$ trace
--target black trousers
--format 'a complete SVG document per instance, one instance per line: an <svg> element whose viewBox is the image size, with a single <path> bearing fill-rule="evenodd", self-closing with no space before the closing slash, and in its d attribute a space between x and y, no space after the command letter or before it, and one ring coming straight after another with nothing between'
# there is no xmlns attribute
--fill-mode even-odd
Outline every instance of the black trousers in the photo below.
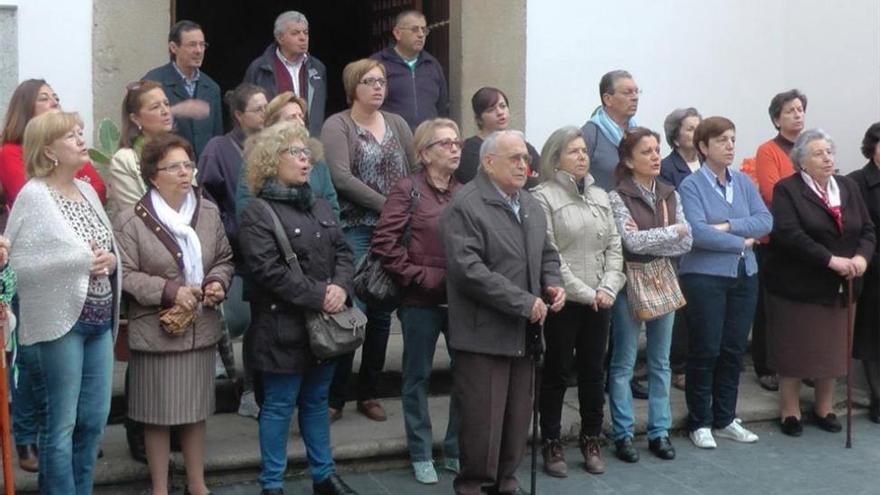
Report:
<svg viewBox="0 0 880 495"><path fill-rule="evenodd" d="M581 435L598 436L601 432L603 417L605 373L605 357L609 335L610 309L595 311L589 306L568 302L560 312L548 315L544 328L546 350L539 397L541 434L543 439L558 439L561 435L561 416L564 396L567 386L567 379L574 361L577 376L579 409L581 417Z"/></svg>
<svg viewBox="0 0 880 495"><path fill-rule="evenodd" d="M688 326L685 314L685 306L676 311L675 316L670 353L670 367L673 374L682 374L686 373L688 354Z"/></svg>
<svg viewBox="0 0 880 495"><path fill-rule="evenodd" d="M752 326L751 341L751 349L750 349L755 371L758 377L776 374L775 370L769 367L767 359L767 338L766 334L767 328L765 307L764 286L761 273L769 250L769 246L760 244L754 245L754 251L759 270L758 301L756 308Z"/></svg>

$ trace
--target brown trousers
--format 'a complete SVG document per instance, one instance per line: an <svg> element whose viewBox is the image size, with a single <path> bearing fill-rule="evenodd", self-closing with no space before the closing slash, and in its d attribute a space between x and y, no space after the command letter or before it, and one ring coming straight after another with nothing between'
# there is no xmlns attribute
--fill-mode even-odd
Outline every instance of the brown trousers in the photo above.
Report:
<svg viewBox="0 0 880 495"><path fill-rule="evenodd" d="M454 482L455 493L461 495L481 495L481 487L491 487L501 492L512 492L519 486L515 474L524 454L528 439L532 405L532 358L518 358L457 351L453 369L453 393L460 406L460 425L459 438L461 469Z"/></svg>

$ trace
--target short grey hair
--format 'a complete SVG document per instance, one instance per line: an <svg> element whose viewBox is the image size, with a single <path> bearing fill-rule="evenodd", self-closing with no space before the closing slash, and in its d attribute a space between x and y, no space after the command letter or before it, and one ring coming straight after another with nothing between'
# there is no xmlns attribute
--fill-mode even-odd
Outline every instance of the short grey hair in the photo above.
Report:
<svg viewBox="0 0 880 495"><path fill-rule="evenodd" d="M789 155L793 165L796 170L801 171L802 169L801 162L807 157L807 147L811 142L819 140L826 140L830 146L833 154L836 150L835 145L833 140L827 133L820 129L810 129L802 132L797 139L794 144Z"/></svg>
<svg viewBox="0 0 880 495"><path fill-rule="evenodd" d="M520 138L525 142L525 138L523 132L516 130L500 130L493 132L486 137L480 148L479 154L481 165L486 155L495 154L497 147L497 141L501 136L510 135Z"/></svg>
<svg viewBox="0 0 880 495"><path fill-rule="evenodd" d="M553 132L549 137L542 148L539 168L542 182L551 179L554 175L558 167L562 153L567 146L573 141L578 138L584 138L581 129L575 126L565 126Z"/></svg>
<svg viewBox="0 0 880 495"><path fill-rule="evenodd" d="M424 13L418 10L412 9L408 9L399 13L395 18L394 27L400 27L404 20L408 17L412 16L416 17L420 19L427 19Z"/></svg>
<svg viewBox="0 0 880 495"><path fill-rule="evenodd" d="M677 149L675 142L678 139L681 127L683 122L686 118L694 116L702 120L702 117L698 111L693 107L686 108L679 108L672 111L664 120L664 131L667 142L672 149Z"/></svg>
<svg viewBox="0 0 880 495"><path fill-rule="evenodd" d="M613 70L603 75L599 82L600 102L604 94L613 94L615 83L621 79L633 79L633 76L627 70Z"/></svg>
<svg viewBox="0 0 880 495"><path fill-rule="evenodd" d="M276 18L274 25L274 35L277 36L281 35L284 31L287 24L292 22L303 23L307 29L308 27L308 21L305 15L297 11L285 11Z"/></svg>

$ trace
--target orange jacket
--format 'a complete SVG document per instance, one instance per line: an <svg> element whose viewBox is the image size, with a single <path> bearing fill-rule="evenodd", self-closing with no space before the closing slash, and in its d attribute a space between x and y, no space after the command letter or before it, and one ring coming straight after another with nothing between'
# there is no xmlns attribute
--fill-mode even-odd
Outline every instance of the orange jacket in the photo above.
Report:
<svg viewBox="0 0 880 495"><path fill-rule="evenodd" d="M755 160L755 170L757 178L759 191L761 196L768 208L772 205L773 190L777 182L794 174L794 168L790 159L776 143L772 139L762 144L757 149Z"/></svg>

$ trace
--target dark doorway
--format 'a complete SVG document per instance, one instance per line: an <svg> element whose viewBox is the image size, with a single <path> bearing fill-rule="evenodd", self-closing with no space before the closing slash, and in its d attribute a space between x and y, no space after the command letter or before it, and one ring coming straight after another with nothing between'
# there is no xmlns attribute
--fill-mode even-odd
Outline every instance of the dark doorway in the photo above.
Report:
<svg viewBox="0 0 880 495"><path fill-rule="evenodd" d="M341 77L343 67L351 61L369 56L388 44L394 17L403 10L415 8L425 13L427 22L433 28L425 48L440 60L448 75L449 0L351 0L305 1L251 0L247 2L218 2L214 0L172 0L172 21L187 19L197 22L203 27L206 39L210 46L202 69L216 81L224 92L239 84L249 63L261 54L273 40L273 24L276 17L284 11L295 10L302 12L309 19L310 41L310 52L327 65L328 89L327 116L347 108Z"/></svg>

